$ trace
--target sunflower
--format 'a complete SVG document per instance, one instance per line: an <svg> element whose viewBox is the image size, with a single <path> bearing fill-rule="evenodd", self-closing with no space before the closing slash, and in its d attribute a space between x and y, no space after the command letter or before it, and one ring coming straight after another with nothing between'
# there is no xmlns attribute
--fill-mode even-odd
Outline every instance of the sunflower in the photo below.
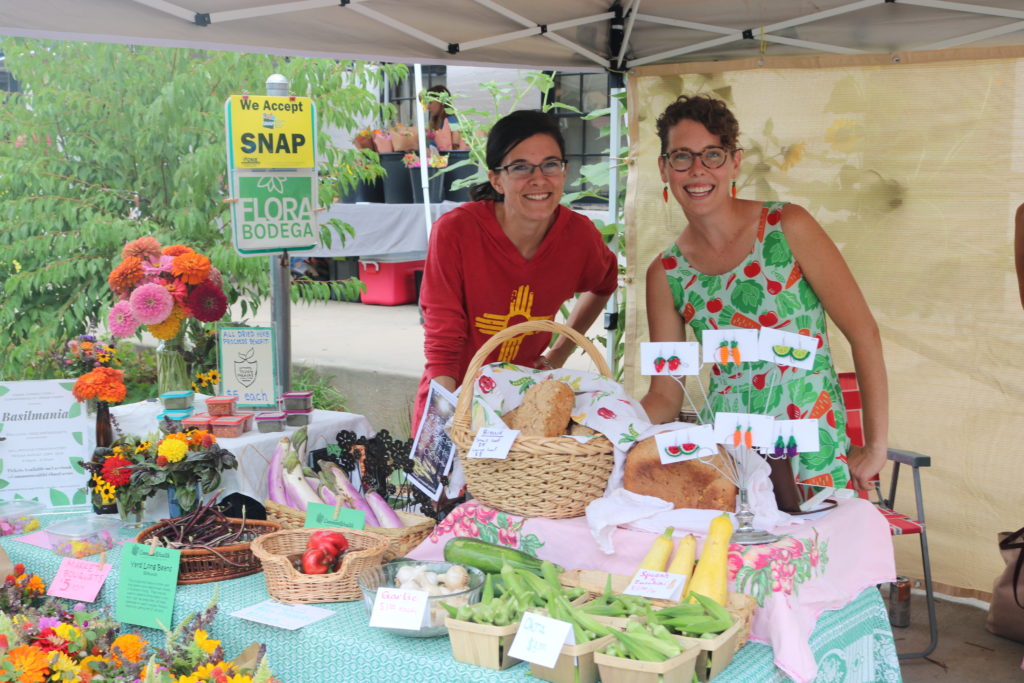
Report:
<svg viewBox="0 0 1024 683"><path fill-rule="evenodd" d="M201 283L207 279L212 265L208 257L193 252L180 255L175 257L172 264L172 272L174 276L179 278L188 284L197 285Z"/></svg>
<svg viewBox="0 0 1024 683"><path fill-rule="evenodd" d="M23 645L8 651L6 655L6 661L10 663L18 676L17 681L21 683L44 683L49 673L49 657L44 651L36 647L28 645Z"/></svg>
<svg viewBox="0 0 1024 683"><path fill-rule="evenodd" d="M208 633L202 629L197 629L194 636L194 639L196 643L202 650L208 654L212 653L220 644L222 641L210 639ZM221 662L222 672L227 673L224 667L229 666L222 663ZM200 674L199 669L195 673ZM212 669L214 665L209 665Z"/></svg>

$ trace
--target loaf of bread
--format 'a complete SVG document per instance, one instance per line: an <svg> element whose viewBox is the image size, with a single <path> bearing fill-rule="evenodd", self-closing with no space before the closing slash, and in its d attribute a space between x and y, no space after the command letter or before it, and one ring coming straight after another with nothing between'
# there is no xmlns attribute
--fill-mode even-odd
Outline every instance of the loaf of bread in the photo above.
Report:
<svg viewBox="0 0 1024 683"><path fill-rule="evenodd" d="M672 503L674 508L714 509L733 512L736 504L737 488L714 467L696 460L691 460L665 465L661 463L655 438L653 436L638 443L629 451L624 470L624 486L627 490L640 494L654 496ZM713 457L719 459L729 457L720 452Z"/></svg>
<svg viewBox="0 0 1024 683"><path fill-rule="evenodd" d="M514 410L502 417L511 429L518 429L523 436L545 436L550 437L563 435L567 432L573 408L575 395L573 389L565 383L555 380L546 380L533 385L525 392L522 403Z"/></svg>

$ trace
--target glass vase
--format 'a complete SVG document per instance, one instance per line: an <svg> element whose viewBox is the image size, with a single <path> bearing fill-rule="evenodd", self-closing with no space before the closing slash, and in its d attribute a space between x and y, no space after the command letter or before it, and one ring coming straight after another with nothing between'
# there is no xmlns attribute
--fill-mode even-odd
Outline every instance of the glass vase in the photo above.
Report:
<svg viewBox="0 0 1024 683"><path fill-rule="evenodd" d="M144 528L148 524L142 520L143 514L144 504L139 506L138 510L129 510L120 498L117 501L117 511L122 523L122 527L126 529L139 529Z"/></svg>
<svg viewBox="0 0 1024 683"><path fill-rule="evenodd" d="M191 391L192 383L185 357L184 330L172 338L161 342L156 348L157 384L158 395L173 391Z"/></svg>

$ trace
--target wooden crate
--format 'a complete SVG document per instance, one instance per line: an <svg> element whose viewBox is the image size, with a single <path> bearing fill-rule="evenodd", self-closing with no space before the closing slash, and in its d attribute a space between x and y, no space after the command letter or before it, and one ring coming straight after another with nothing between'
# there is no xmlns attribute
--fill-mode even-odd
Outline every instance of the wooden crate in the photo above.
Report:
<svg viewBox="0 0 1024 683"><path fill-rule="evenodd" d="M735 654L739 650L743 623L737 619L730 628L712 639L696 638L676 636L686 647L697 647L700 651L695 664L698 680L705 683L713 679L730 664Z"/></svg>
<svg viewBox="0 0 1024 683"><path fill-rule="evenodd" d="M530 664L530 673L536 678L553 683L595 683L599 680L597 666L594 660L595 651L603 648L615 638L610 635L586 643L574 645L563 645L559 658L553 668L543 667L533 663Z"/></svg>
<svg viewBox="0 0 1024 683"><path fill-rule="evenodd" d="M697 658L702 650L692 647L674 657L662 662L646 662L612 656L599 652L595 653L594 658L599 670L599 678L602 683L692 683Z"/></svg>
<svg viewBox="0 0 1024 683"><path fill-rule="evenodd" d="M460 662L497 670L504 670L522 661L507 655L519 626L519 622L505 626L497 626L473 623L446 617L445 624L448 629L454 659Z"/></svg>

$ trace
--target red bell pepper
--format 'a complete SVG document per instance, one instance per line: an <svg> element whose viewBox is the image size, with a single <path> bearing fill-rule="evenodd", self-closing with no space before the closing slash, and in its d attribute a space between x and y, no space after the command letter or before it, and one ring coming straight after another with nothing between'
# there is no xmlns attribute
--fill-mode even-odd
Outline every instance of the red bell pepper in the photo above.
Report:
<svg viewBox="0 0 1024 683"><path fill-rule="evenodd" d="M301 561L302 572L306 574L327 574L331 569L333 561L328 551L322 548L310 548L303 553Z"/></svg>
<svg viewBox="0 0 1024 683"><path fill-rule="evenodd" d="M338 556L348 548L349 544L346 537L340 532L327 530L317 530L311 535L307 543L307 548L322 548L329 549L332 555Z"/></svg>

